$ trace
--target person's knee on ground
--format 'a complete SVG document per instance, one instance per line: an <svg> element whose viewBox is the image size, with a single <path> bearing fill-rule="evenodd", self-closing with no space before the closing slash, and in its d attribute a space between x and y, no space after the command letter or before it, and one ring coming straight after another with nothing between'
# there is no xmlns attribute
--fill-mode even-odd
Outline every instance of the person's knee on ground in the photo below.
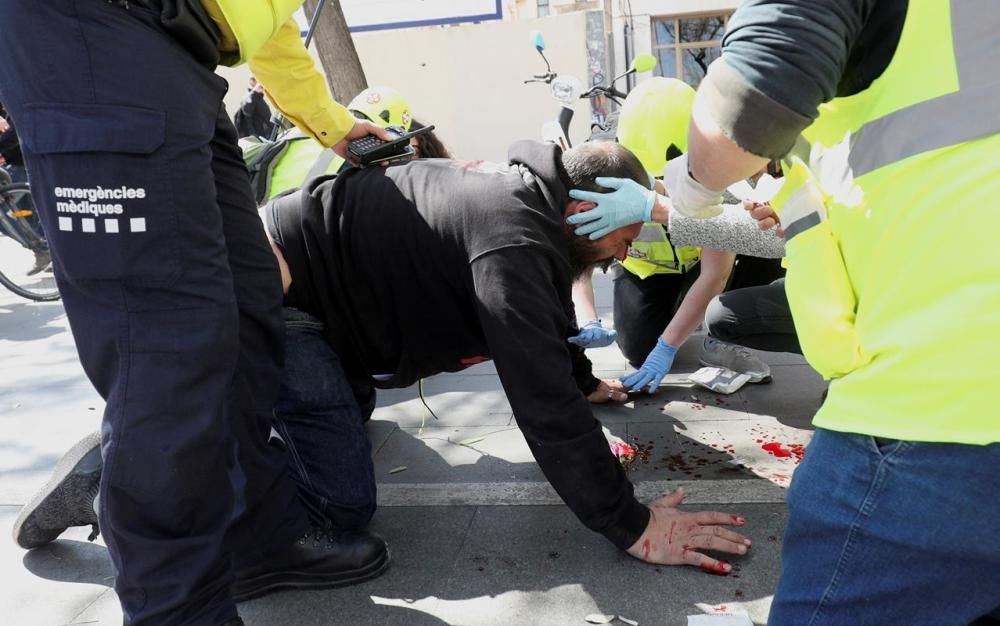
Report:
<svg viewBox="0 0 1000 626"><path fill-rule="evenodd" d="M322 336L323 323L300 311L286 308L286 364L278 398L274 410L274 428L289 451L289 474L298 486L299 496L316 522L340 530L360 530L366 527L375 511L376 490L370 442L364 424L374 408L376 391L369 385L351 383L345 375L339 357Z"/></svg>
<svg viewBox="0 0 1000 626"><path fill-rule="evenodd" d="M722 303L722 299L725 294L720 294L712 299L706 309L705 318L705 325L708 335L725 342L732 343L736 342L737 335L737 320L732 314L731 310Z"/></svg>

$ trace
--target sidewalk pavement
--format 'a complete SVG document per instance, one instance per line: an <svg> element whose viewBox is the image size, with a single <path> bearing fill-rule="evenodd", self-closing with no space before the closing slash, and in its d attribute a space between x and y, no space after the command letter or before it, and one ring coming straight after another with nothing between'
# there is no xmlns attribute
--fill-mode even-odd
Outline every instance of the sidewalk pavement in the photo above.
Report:
<svg viewBox="0 0 1000 626"><path fill-rule="evenodd" d="M784 491L811 434L810 422L825 384L798 356L760 353L772 367L773 383L748 386L726 397L691 385L685 376L699 367L700 334L682 346L672 371L658 393L622 405L596 407L595 414L612 432L638 446L642 454L628 469L641 499L647 500L682 485L689 491L689 509L715 509L745 515L753 547L747 556L733 560L733 574L718 577L690 567L650 566L633 559L581 525L549 487L523 442L491 362L425 381L425 397L439 420L427 414L414 388L379 393L379 405L369 426L380 490L373 530L388 539L394 560L386 575L359 586L333 590L277 593L239 606L247 625L391 625L586 624L585 617L594 613L619 615L643 625L684 626L688 615L744 612L757 624L764 624L780 566L780 545L785 519ZM6 435L0 445L0 602L3 623L35 626L122 623L109 560L102 541L86 542L89 529L74 529L48 547L25 553L7 537L20 507L42 483L62 453L86 433L98 428L103 404L83 375L60 303L31 303L0 291L0 422ZM626 369L623 357L613 346L588 352L600 377L617 377ZM594 276L599 312L610 323L610 280L599 273Z"/></svg>

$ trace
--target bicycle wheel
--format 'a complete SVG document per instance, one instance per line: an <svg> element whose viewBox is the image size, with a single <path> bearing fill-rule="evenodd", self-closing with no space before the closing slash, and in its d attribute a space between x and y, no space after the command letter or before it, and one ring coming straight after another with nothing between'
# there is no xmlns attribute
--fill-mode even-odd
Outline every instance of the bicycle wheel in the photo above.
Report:
<svg viewBox="0 0 1000 626"><path fill-rule="evenodd" d="M60 298L53 274L48 248L37 217L28 185L20 183L0 187L0 234L5 235L0 237L0 284L20 296L36 301L51 301Z"/></svg>

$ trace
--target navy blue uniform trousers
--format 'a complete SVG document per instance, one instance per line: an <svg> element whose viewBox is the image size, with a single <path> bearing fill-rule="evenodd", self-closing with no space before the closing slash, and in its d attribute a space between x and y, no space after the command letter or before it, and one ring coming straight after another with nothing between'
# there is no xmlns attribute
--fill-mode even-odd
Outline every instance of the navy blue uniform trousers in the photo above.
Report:
<svg viewBox="0 0 1000 626"><path fill-rule="evenodd" d="M286 472L287 459L282 448L268 445L271 412L280 379L283 341L280 277L257 214L231 123L221 105L227 84L163 31L155 14L132 4L102 0L0 0L0 97L17 122L36 200L52 250L55 271L84 370L107 403L102 426L103 474L98 518L117 574L115 583L127 624L219 624L237 615L230 593L234 554L247 562L263 556L265 547L289 545L305 530L307 519Z"/></svg>

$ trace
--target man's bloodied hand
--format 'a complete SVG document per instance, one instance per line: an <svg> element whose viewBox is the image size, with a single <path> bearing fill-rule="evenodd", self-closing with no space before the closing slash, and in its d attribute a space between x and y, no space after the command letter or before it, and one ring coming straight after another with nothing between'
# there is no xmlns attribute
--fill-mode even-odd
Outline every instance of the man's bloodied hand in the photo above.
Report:
<svg viewBox="0 0 1000 626"><path fill-rule="evenodd" d="M591 403L600 404L612 401L615 402L625 402L629 399L625 388L619 380L612 380L602 379L596 389L587 397Z"/></svg>
<svg viewBox="0 0 1000 626"><path fill-rule="evenodd" d="M739 533L726 529L723 525L742 526L745 522L741 516L718 512L689 512L678 509L685 496L684 491L679 488L675 492L660 497L649 505L651 515L646 529L638 540L627 550L632 556L651 563L662 564L685 564L699 567L714 574L725 575L731 572L731 564L706 555L702 551L709 551L743 555L750 549L751 541Z"/></svg>

